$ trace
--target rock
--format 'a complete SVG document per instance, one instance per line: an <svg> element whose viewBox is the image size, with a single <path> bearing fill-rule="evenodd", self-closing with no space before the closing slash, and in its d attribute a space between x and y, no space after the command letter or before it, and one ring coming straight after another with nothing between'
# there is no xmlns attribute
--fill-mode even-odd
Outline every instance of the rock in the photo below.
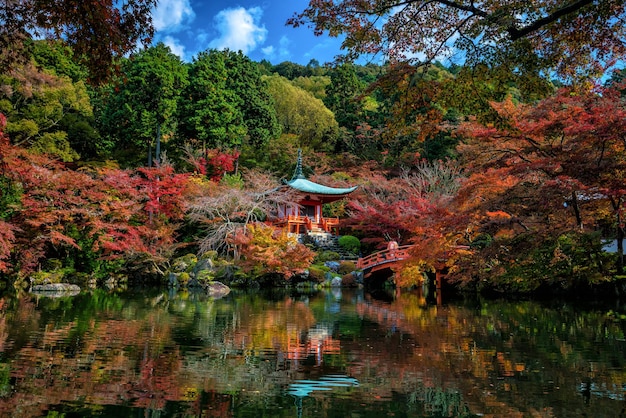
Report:
<svg viewBox="0 0 626 418"><path fill-rule="evenodd" d="M213 271L215 268L214 263L212 259L203 258L198 261L193 268L193 274L197 276L200 272L209 270Z"/></svg>
<svg viewBox="0 0 626 418"><path fill-rule="evenodd" d="M179 283L178 280L178 276L176 273L170 272L169 272L167 281L168 287L173 288L174 288L178 287Z"/></svg>
<svg viewBox="0 0 626 418"><path fill-rule="evenodd" d="M331 283L330 282L331 287L341 287L342 285L342 278L338 276L336 276L332 278Z"/></svg>
<svg viewBox="0 0 626 418"><path fill-rule="evenodd" d="M73 284L63 283L49 283L51 284L34 285L30 290L31 293L52 297L71 296L79 294L81 290L79 286Z"/></svg>
<svg viewBox="0 0 626 418"><path fill-rule="evenodd" d="M184 272L193 269L196 264L198 260L195 254L188 254L173 260L170 271L178 273Z"/></svg>
<svg viewBox="0 0 626 418"><path fill-rule="evenodd" d="M340 266L340 263L337 261L327 261L323 264L327 267L332 271L335 272L337 272Z"/></svg>
<svg viewBox="0 0 626 418"><path fill-rule="evenodd" d="M208 284L206 290L208 295L214 298L222 298L230 293L230 288L222 283L215 281L217 282L212 282Z"/></svg>

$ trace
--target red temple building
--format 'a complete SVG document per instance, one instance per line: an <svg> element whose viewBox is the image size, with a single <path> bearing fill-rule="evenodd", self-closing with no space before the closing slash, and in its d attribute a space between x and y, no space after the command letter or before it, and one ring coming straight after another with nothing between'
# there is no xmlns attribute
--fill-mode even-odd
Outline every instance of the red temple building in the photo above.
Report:
<svg viewBox="0 0 626 418"><path fill-rule="evenodd" d="M287 228L288 232L298 234L312 232L324 232L336 235L338 233L339 219L335 217L324 217L322 213L322 208L324 204L340 200L356 190L358 186L347 188L336 188L323 185L308 180L304 175L302 171L302 161L301 152L299 149L297 164L292 178L288 181L284 181L285 185L297 191L299 198L298 205L286 205L278 208L278 218L275 224L283 226Z"/></svg>

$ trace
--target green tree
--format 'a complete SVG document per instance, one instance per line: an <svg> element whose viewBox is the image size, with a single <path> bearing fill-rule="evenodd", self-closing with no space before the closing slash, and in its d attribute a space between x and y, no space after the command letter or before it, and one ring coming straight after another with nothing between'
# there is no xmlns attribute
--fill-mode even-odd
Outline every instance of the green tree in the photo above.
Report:
<svg viewBox="0 0 626 418"><path fill-rule="evenodd" d="M273 72L278 74L290 80L302 76L306 77L311 75L310 73L310 69L306 67L296 63L286 61L273 66Z"/></svg>
<svg viewBox="0 0 626 418"><path fill-rule="evenodd" d="M11 139L13 143L25 147L44 153L52 154L64 161L73 161L78 159L79 155L71 146L68 136L68 118L72 117L84 120L92 116L92 109L85 83L81 81L73 82L66 76L56 76L45 70L40 70L30 63L26 65L15 67L11 72L0 76L0 112L7 116L7 126L5 131Z"/></svg>
<svg viewBox="0 0 626 418"><path fill-rule="evenodd" d="M338 129L338 125L333 113L326 107L322 101L316 98L310 93L295 86L287 79L277 75L266 77L270 91L275 103L277 115L284 133L298 135L300 140L300 146L308 146L316 150L333 150L336 141Z"/></svg>
<svg viewBox="0 0 626 418"><path fill-rule="evenodd" d="M124 61L122 70L123 76L110 90L108 99L101 115L101 131L112 137L119 150L123 150L132 156L141 155L141 151L148 148L148 164L152 163L152 144L156 142L156 157L160 159L160 143L162 137L172 137L176 129L176 115L180 92L187 84L186 68L177 56L173 54L166 45L159 43L132 56Z"/></svg>
<svg viewBox="0 0 626 418"><path fill-rule="evenodd" d="M229 72L226 65L227 57L225 53L214 50L200 52L189 66L189 85L183 92L181 99L179 118L180 126L180 139L188 140L193 139L201 141L204 148L233 148L241 146L244 138L247 134L247 129L244 123L244 114L238 105L239 101L234 90L228 89L228 82Z"/></svg>
<svg viewBox="0 0 626 418"><path fill-rule="evenodd" d="M326 90L331 82L330 77L326 75L320 76L298 77L290 81L296 86L306 91L307 91L313 95L317 98L323 101L326 97Z"/></svg>
<svg viewBox="0 0 626 418"><path fill-rule="evenodd" d="M75 59L73 50L69 46L58 40L40 40L33 42L32 53L33 59L36 61L37 65L54 72L58 76L68 76L73 82L86 81L89 75L87 68Z"/></svg>
<svg viewBox="0 0 626 418"><path fill-rule="evenodd" d="M263 147L269 140L280 136L280 127L273 104L273 100L268 91L267 83L262 79L259 65L253 62L240 52L223 51L228 75L226 83L226 88L234 93L233 96L236 100L236 106L243 116L243 124L246 128L249 145L255 148Z"/></svg>
<svg viewBox="0 0 626 418"><path fill-rule="evenodd" d="M353 132L361 119L363 110L360 97L364 90L364 86L358 78L354 64L347 63L339 66L330 72L331 83L326 90L326 97L324 100L325 105L334 113L339 126L344 127Z"/></svg>

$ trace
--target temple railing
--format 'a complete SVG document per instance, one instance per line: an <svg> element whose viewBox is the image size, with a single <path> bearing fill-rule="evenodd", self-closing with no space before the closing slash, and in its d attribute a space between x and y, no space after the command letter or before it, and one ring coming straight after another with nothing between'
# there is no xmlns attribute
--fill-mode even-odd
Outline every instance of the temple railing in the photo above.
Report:
<svg viewBox="0 0 626 418"><path fill-rule="evenodd" d="M333 229L336 230L339 224L339 218L330 218L322 217L319 223L315 222L313 218L307 216L295 215L289 215L284 218L278 219L272 222L278 226L283 225L287 225L290 227L293 225L306 227L306 229L310 231L319 228L326 232L333 232Z"/></svg>

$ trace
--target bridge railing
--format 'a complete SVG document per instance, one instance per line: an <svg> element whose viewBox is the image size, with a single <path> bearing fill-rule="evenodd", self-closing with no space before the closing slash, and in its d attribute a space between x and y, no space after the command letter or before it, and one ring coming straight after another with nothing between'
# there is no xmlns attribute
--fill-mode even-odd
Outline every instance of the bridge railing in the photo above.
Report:
<svg viewBox="0 0 626 418"><path fill-rule="evenodd" d="M413 245L407 245L405 246L401 246L395 249L388 249L380 251L359 259L357 263L356 267L363 270L377 266L385 263L389 263L405 259L409 256L409 250Z"/></svg>

